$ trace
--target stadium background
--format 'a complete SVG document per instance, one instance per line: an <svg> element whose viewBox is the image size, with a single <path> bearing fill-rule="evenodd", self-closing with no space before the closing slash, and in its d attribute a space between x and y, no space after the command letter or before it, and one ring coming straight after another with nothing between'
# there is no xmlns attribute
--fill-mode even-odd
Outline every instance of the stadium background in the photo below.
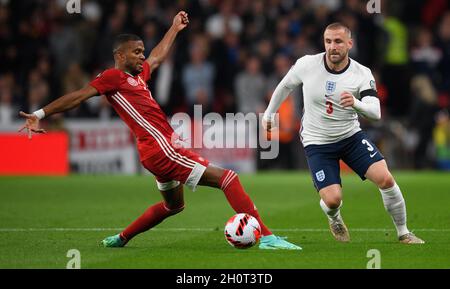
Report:
<svg viewBox="0 0 450 289"><path fill-rule="evenodd" d="M4 240L0 267L60 267L66 260L64 253L69 247L81 248L87 267L156 267L238 268L361 267L370 244L385 248L389 267L448 267L448 210L432 200L448 204L450 157L450 7L446 0L381 1L381 13L369 14L363 0L279 0L105 1L81 1L81 13L68 14L65 0L0 0L0 176L1 210L0 234ZM110 174L144 174L138 160L132 136L102 96L96 97L67 113L52 116L41 124L51 133L28 140L25 134L16 134L22 122L18 117L18 111L33 112L61 95L83 87L101 71L113 65L111 46L115 35L126 32L140 35L144 41L147 55L159 41L179 10L188 11L190 25L178 35L171 54L148 82L152 93L168 116L181 112L192 114L193 104L201 104L204 113L263 112L273 89L298 57L323 51L322 31L331 21L341 21L351 28L355 42L351 57L371 68L376 80L382 107L382 120L374 123L361 120L362 125L383 152L407 194L411 220L432 246L419 251L390 246L393 239L387 235L392 225L375 194L366 194L369 185L362 183L353 175L344 176L346 196L355 207L348 222L356 228L374 227L355 232L354 246L344 248L332 241L315 197L297 131L300 125L301 91L297 89L281 109L280 157L275 160L260 161L254 150L218 150L201 152L222 165L243 172L259 172L242 177L243 183L276 228L294 228L286 234L306 247L303 257L311 263L290 263L281 255L256 256L245 253L242 261L237 262L217 230L232 212L218 194L208 195L206 188L185 196L194 209L187 209L183 218L169 221L161 227L164 234L146 235L133 244L144 249L149 243L160 248L146 261L140 254L149 254L143 249L122 252L105 258L104 252L87 245L102 239L108 228L122 228L149 205L143 198L159 199L155 185L149 185L148 178L114 176ZM187 227L207 227L201 235L217 242L198 245L205 251L195 248L200 230L179 234L176 228ZM64 175L75 174L66 178L31 178L27 175ZM271 187L283 192L283 202L275 202ZM73 229L87 226L104 228L94 232ZM43 233L46 229L68 227L74 230ZM383 231L367 244L368 236L378 230ZM273 169L294 171L283 173L261 172ZM217 263L212 252L220 255L221 263ZM43 242L31 246L37 236ZM420 173L420 168L434 171ZM378 202L376 210L369 205ZM408 256L408 260L399 261L402 256ZM300 225L305 231L295 231ZM149 196L149 187L155 192Z"/></svg>
<svg viewBox="0 0 450 289"><path fill-rule="evenodd" d="M290 1L205 1L81 1L81 14L66 12L66 1L32 1L1 1L0 6L0 127L2 131L16 130L19 110L32 112L59 96L82 87L104 69L113 66L111 48L114 35L126 32L138 34L144 39L147 56L168 28L176 11L185 10L189 12L190 26L178 35L172 54L161 68L157 70L149 84L154 96L169 116L181 111L192 114L193 104L202 104L203 113L214 111L223 115L228 112L263 112L273 89L298 57L323 51L322 32L327 23L340 20L353 30L355 42L351 57L371 68L376 78L383 111L382 121L375 123L363 122L363 126L380 147L393 168L427 168L450 169L448 108L450 104L450 14L446 0L381 1L381 14L368 14L366 5L368 1L350 0ZM127 132L114 127L106 133L105 123L114 123L117 117L103 97L98 97L65 114L53 116L43 124L50 130L67 129L71 134L71 148L72 171L85 173L134 172L140 167L138 163L126 163L134 151L131 137L127 145ZM281 142L280 156L276 161L259 162L244 171L259 169L306 169L306 164L298 137L299 117L301 109L301 93L298 89L282 107ZM87 162L97 152L104 153L103 159L96 159L97 165ZM80 123L87 120L88 124L80 128ZM116 152L125 148L127 155ZM105 150L115 151L107 156Z"/></svg>

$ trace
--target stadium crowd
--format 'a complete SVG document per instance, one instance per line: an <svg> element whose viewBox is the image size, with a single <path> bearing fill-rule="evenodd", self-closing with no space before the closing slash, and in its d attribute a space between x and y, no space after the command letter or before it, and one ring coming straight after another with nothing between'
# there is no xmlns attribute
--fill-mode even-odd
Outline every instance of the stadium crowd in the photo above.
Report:
<svg viewBox="0 0 450 289"><path fill-rule="evenodd" d="M446 0L380 1L381 13L368 13L366 0L189 0L81 1L81 13L69 14L66 9L67 0L31 0L23 1L1 0L0 5L0 124L7 124L17 119L19 110L32 112L59 96L84 86L100 72L113 65L112 44L115 35L122 33L133 33L142 37L146 48L146 57L162 37L177 11L182 10L189 12L190 26L178 36L172 54L153 75L149 85L154 96L168 116L181 111L191 113L194 104L203 104L203 112L263 112L276 85L299 56L323 52L322 31L329 22L340 21L352 29L355 44L349 56L370 68L375 75L383 112L383 120L378 123L363 123L386 154L397 155L392 166L436 167L439 159L450 160L450 123L448 113L450 106L450 6ZM296 168L289 154L295 154L299 145L297 132L300 125L301 97L292 97L280 108L280 141L284 155L280 156L283 168ZM98 97L67 113L66 118L98 118L106 120L116 116L104 98Z"/></svg>

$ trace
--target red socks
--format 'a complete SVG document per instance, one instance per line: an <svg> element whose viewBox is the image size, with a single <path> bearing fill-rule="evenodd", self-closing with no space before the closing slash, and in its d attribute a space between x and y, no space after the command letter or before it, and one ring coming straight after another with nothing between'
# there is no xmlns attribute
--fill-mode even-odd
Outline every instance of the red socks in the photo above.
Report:
<svg viewBox="0 0 450 289"><path fill-rule="evenodd" d="M246 213L256 218L260 224L263 236L271 235L272 234L262 221L257 210L249 196L247 195L242 186L236 173L230 170L226 170L220 181L220 187L223 191L229 203L236 213ZM149 208L120 234L122 240L128 241L138 234L148 230L160 223L166 218L180 212L184 209L184 205L180 208L171 210L165 206L164 202L159 202Z"/></svg>
<svg viewBox="0 0 450 289"><path fill-rule="evenodd" d="M236 213L246 213L256 218L260 224L263 236L271 235L272 234L269 229L265 226L260 217L255 206L250 198L246 193L243 188L240 182L237 174L233 171L229 170L225 170L225 172L221 178L220 183L220 187L224 192L227 199L229 203Z"/></svg>
<svg viewBox="0 0 450 289"><path fill-rule="evenodd" d="M160 223L166 218L177 213L182 211L184 208L184 206L180 207L181 208L171 210L164 205L164 202L160 202L150 207L137 219L124 230L120 235L121 239L127 241L131 240L135 236L140 233L146 231Z"/></svg>

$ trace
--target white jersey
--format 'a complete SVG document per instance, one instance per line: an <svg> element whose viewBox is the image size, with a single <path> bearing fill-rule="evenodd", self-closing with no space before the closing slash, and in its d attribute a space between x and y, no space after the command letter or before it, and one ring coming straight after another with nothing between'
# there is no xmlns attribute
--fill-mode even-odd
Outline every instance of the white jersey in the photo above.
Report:
<svg viewBox="0 0 450 289"><path fill-rule="evenodd" d="M359 100L366 96L377 96L374 78L370 69L349 58L349 65L340 72L332 71L327 65L325 59L325 53L321 53L316 55L305 56L297 60L296 64L292 67L283 80L285 88L293 89L298 85L303 84L304 109L302 120L302 127L300 131L300 135L304 146L312 144L327 144L334 143L347 138L361 130L357 111L352 107L345 108L339 104L341 94L345 91L350 92L355 98Z"/></svg>

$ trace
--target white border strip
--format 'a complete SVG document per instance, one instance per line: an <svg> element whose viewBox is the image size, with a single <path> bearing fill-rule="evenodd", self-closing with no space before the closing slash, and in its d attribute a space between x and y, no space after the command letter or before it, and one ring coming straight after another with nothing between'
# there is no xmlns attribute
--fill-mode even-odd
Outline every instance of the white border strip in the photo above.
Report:
<svg viewBox="0 0 450 289"><path fill-rule="evenodd" d="M120 231L125 228L0 228L0 233L3 232L59 232L82 231ZM165 231L169 232L184 231L194 231L209 232L216 231L219 229L209 228L152 228L151 231ZM271 229L271 231L288 232L328 232L330 229L310 228L286 228L284 229ZM394 229L374 228L354 228L349 231L360 232L386 232L395 231ZM450 232L450 228L439 229L435 228L428 229L424 228L422 229L413 229L412 232Z"/></svg>

